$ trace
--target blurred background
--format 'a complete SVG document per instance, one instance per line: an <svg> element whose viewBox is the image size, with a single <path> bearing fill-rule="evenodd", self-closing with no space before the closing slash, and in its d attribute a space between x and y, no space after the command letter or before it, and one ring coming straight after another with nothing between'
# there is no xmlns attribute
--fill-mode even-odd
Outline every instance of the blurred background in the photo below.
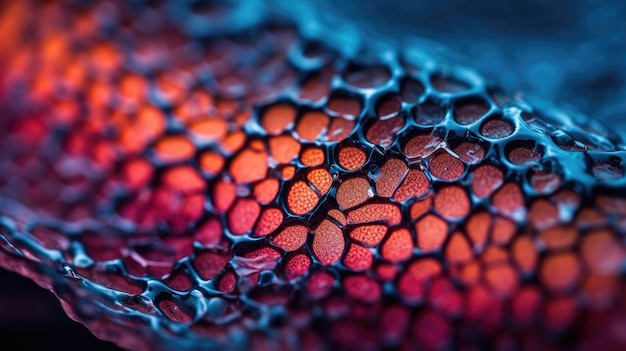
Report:
<svg viewBox="0 0 626 351"><path fill-rule="evenodd" d="M482 0L467 1L459 0L421 1L381 0L310 0L321 17L333 12L338 19L355 24L364 37L374 37L398 41L415 37L423 37L440 43L466 58L469 63L485 75L494 78L509 90L517 90L570 106L592 117L600 120L622 134L626 135L626 22L626 2L603 0L512 0L508 1ZM14 273L0 271L0 336L4 344L20 345L16 350L56 350L62 347L66 350L116 350L115 346L92 336L84 326L69 320L55 297L32 282Z"/></svg>
<svg viewBox="0 0 626 351"><path fill-rule="evenodd" d="M587 115L602 121L626 135L626 2L613 0L511 0L507 1L487 0L465 1L461 0L425 1L379 0L362 1L356 0L323 0L324 7L349 21L356 23L368 36L384 36L398 40L417 36L438 42L464 57L476 69L500 82L508 90L516 90L552 101L565 107L572 107Z"/></svg>

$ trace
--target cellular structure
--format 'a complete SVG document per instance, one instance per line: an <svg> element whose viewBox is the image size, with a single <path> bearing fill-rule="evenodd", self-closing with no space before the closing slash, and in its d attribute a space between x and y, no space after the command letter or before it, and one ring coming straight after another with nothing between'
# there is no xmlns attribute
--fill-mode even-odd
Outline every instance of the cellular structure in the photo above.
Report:
<svg viewBox="0 0 626 351"><path fill-rule="evenodd" d="M626 294L625 275L626 191L624 142L612 131L584 116L534 104L425 46L402 47L352 39L338 32L316 28L293 12L268 9L263 2L135 1L13 1L0 5L0 266L30 278L56 295L69 316L87 326L96 336L130 350L589 350L626 348Z"/></svg>

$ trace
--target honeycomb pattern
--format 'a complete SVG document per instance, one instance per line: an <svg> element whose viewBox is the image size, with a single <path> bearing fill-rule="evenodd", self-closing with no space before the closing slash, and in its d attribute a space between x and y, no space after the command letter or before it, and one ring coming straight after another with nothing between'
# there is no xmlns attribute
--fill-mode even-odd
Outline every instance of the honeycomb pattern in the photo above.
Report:
<svg viewBox="0 0 626 351"><path fill-rule="evenodd" d="M469 348L509 349L626 348L621 330L626 322L624 287L626 212L625 148L622 141L594 121L553 109L532 106L464 67L429 56L427 48L375 50L365 44L351 56L330 36L307 36L304 24L287 18L258 15L247 22L246 4L185 2L97 2L87 5L50 1L41 6L17 1L1 7L0 164L0 265L26 275L57 294L69 315L87 325L97 336L133 350L227 349L394 350Z"/></svg>

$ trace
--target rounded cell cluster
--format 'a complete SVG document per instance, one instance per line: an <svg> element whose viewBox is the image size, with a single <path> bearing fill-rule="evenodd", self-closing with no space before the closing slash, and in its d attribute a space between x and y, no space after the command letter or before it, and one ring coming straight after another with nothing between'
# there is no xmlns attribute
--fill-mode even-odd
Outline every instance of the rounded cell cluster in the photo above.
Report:
<svg viewBox="0 0 626 351"><path fill-rule="evenodd" d="M466 68L429 53L429 47L379 48L367 43L349 51L333 34L309 33L306 25L282 14L265 14L257 3L178 1L95 2L47 1L40 6L24 1L0 5L0 170L0 265L29 277L57 294L68 314L88 326L98 336L128 349L393 350L477 348L498 349L589 349L626 347L621 331L626 322L625 278L626 188L624 143L599 124L581 116L530 104Z"/></svg>

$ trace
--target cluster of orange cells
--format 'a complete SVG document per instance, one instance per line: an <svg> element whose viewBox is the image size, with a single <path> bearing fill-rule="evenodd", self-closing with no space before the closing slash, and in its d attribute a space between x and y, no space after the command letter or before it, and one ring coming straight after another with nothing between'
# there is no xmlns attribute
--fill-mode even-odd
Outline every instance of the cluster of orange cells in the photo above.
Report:
<svg viewBox="0 0 626 351"><path fill-rule="evenodd" d="M51 287L65 286L70 292L54 291L74 315L99 336L129 348L253 347L257 349L446 349L456 346L551 349L626 345L622 331L626 324L624 273L626 214L623 143L591 122L576 123L569 115L547 113L495 88L469 71L422 57L416 61L400 52L378 56L365 47L352 57L325 40L306 37L294 23L262 21L245 30L195 37L179 25L168 6L190 6L189 15L211 22L214 10L182 4L146 4L138 6L105 2L67 8L63 2L47 2L40 7L16 2L4 5L0 22L2 43L0 153L1 264Z"/></svg>

